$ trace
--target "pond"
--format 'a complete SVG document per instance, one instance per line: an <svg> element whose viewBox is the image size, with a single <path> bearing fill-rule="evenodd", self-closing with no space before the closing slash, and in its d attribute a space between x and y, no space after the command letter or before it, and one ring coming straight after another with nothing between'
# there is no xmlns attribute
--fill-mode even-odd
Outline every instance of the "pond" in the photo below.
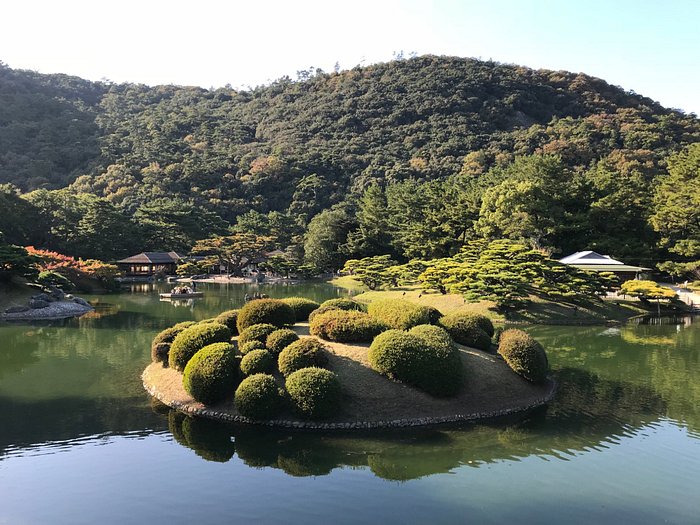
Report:
<svg viewBox="0 0 700 525"><path fill-rule="evenodd" d="M86 297L97 304L97 311L79 319L39 324L0 325L0 523L16 524L288 522L323 523L385 522L390 523L564 523L698 523L700 497L700 318L666 319L614 327L524 327L546 346L561 387L554 403L527 416L488 423L365 433L312 433L233 426L187 418L152 402L142 389L139 375L150 359L150 340L158 331L178 321L205 319L223 310L241 306L245 292L260 291L274 297L301 295L319 300L347 295L346 291L321 283L294 286L200 285L204 299L176 304L158 300L162 285L135 285L120 294Z"/></svg>

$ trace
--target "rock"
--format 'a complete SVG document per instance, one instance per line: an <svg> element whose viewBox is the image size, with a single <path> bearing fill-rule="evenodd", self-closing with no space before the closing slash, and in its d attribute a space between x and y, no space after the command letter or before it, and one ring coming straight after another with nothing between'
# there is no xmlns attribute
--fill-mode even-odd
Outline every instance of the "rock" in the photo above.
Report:
<svg viewBox="0 0 700 525"><path fill-rule="evenodd" d="M65 300L69 300L69 301L74 299L74 296L71 294L65 294L64 297Z"/></svg>
<svg viewBox="0 0 700 525"><path fill-rule="evenodd" d="M49 295L45 293L41 293L33 296L31 296L30 300L39 300L49 302L50 300Z"/></svg>
<svg viewBox="0 0 700 525"><path fill-rule="evenodd" d="M78 304L83 306L90 307L90 304L86 301L83 299L79 297L74 297L73 300L74 303Z"/></svg>
<svg viewBox="0 0 700 525"><path fill-rule="evenodd" d="M7 308L4 313L17 313L24 312L29 310L31 309L27 306L14 306Z"/></svg>
<svg viewBox="0 0 700 525"><path fill-rule="evenodd" d="M31 298L29 301L28 305L30 309L39 309L48 307L51 303L49 301L35 298Z"/></svg>
<svg viewBox="0 0 700 525"><path fill-rule="evenodd" d="M51 286L50 289L49 295L56 300L63 300L65 296L65 293L60 289L54 286Z"/></svg>

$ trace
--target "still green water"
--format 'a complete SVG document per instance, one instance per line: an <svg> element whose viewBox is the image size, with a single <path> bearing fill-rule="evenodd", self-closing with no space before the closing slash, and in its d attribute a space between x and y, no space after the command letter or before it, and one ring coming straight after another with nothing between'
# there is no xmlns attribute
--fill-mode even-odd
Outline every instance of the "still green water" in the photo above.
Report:
<svg viewBox="0 0 700 525"><path fill-rule="evenodd" d="M523 417L480 424L359 434L321 434L222 425L217 423L190 419L151 403L138 378L149 360L150 340L160 329L182 320L207 318L225 309L241 306L244 293L259 290L273 297L301 295L320 300L348 294L323 283L294 286L204 285L205 299L178 305L160 301L152 285L138 285L121 294L87 297L98 306L94 314L62 322L0 326L0 524L196 523L467 523L700 523L700 318L656 320L656 324L630 324L620 327L525 327L545 345L561 385L559 395L550 406Z"/></svg>

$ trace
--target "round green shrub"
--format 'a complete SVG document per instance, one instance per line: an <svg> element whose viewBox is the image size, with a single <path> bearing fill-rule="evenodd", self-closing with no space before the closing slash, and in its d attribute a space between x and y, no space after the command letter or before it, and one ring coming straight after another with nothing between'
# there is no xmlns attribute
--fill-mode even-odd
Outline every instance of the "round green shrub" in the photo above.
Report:
<svg viewBox="0 0 700 525"><path fill-rule="evenodd" d="M241 360L240 365L240 369L243 374L247 376L259 373L263 373L270 372L274 363L274 359L272 355L268 350L262 349L255 349L245 354Z"/></svg>
<svg viewBox="0 0 700 525"><path fill-rule="evenodd" d="M244 379L238 387L235 393L235 406L240 414L251 419L269 419L275 416L279 411L281 407L282 398L280 394L280 390L274 378L268 374L254 374Z"/></svg>
<svg viewBox="0 0 700 525"><path fill-rule="evenodd" d="M253 325L241 331L238 340L239 346L251 341L259 341L264 345L269 335L278 329L277 327L271 324L262 323L262 324Z"/></svg>
<svg viewBox="0 0 700 525"><path fill-rule="evenodd" d="M430 311L413 303L403 299L386 299L373 302L369 304L368 309L369 315L381 321L392 328L406 330L417 325L430 323Z"/></svg>
<svg viewBox="0 0 700 525"><path fill-rule="evenodd" d="M250 352L254 350L266 350L265 344L257 340L252 340L241 344L239 340L238 350L241 355L245 356Z"/></svg>
<svg viewBox="0 0 700 525"><path fill-rule="evenodd" d="M171 345L176 336L187 328L194 325L195 323L191 321L182 322L165 329L156 335L153 340L151 346L151 356L153 361L166 363L168 360L168 354Z"/></svg>
<svg viewBox="0 0 700 525"><path fill-rule="evenodd" d="M498 352L503 358L513 371L520 375L529 381L537 383L541 383L546 379L549 367L546 353L541 344L522 330L514 329L509 329L502 332L499 343Z"/></svg>
<svg viewBox="0 0 700 525"><path fill-rule="evenodd" d="M338 342L369 342L380 333L388 328L384 323L363 312L357 311L335 310L330 310L313 317L310 323L310 332L311 334L326 340Z"/></svg>
<svg viewBox="0 0 700 525"><path fill-rule="evenodd" d="M319 368L305 368L295 371L286 378L286 386L289 397L296 411L304 417L312 419L319 419L329 417L336 414L339 410L341 394L340 383L335 373Z"/></svg>
<svg viewBox="0 0 700 525"><path fill-rule="evenodd" d="M487 332L481 327L486 325L480 318L489 320L483 316L471 314L456 313L443 316L440 320L440 325L448 331L453 340L461 344L485 351L489 351L491 346L491 339Z"/></svg>
<svg viewBox="0 0 700 525"><path fill-rule="evenodd" d="M441 347L448 350L457 350L454 342L447 331L441 327L428 324L423 324L412 328L408 333L416 336L426 341L432 345Z"/></svg>
<svg viewBox="0 0 700 525"><path fill-rule="evenodd" d="M288 346L279 354L278 361L278 369L285 377L298 370L309 367L313 367L324 368L328 363L328 357L324 347L318 340L310 338L305 338L292 343Z"/></svg>
<svg viewBox="0 0 700 525"><path fill-rule="evenodd" d="M309 318L309 322L312 321L315 316L333 310L358 311L365 311L364 307L359 303L349 299L339 298L337 299L331 299L321 303L319 308L310 313Z"/></svg>
<svg viewBox="0 0 700 525"><path fill-rule="evenodd" d="M435 330L422 328L412 333L392 329L377 336L370 347L368 357L371 367L376 371L393 379L413 385L432 395L444 397L455 395L462 387L462 366L459 353L449 339Z"/></svg>
<svg viewBox="0 0 700 525"><path fill-rule="evenodd" d="M186 391L196 400L208 405L219 401L234 392L239 380L238 367L233 344L221 342L208 345L197 351L184 368L183 377L183 385Z"/></svg>
<svg viewBox="0 0 700 525"><path fill-rule="evenodd" d="M471 323L475 324L485 332L490 337L494 336L495 330L492 321L484 315L467 312L458 312L444 316L449 319L460 319L460 323ZM438 321L442 322L442 318Z"/></svg>
<svg viewBox="0 0 700 525"><path fill-rule="evenodd" d="M315 301L301 297L289 297L281 300L289 305L295 311L295 318L296 322L303 322L308 320L310 313L320 307L319 303Z"/></svg>
<svg viewBox="0 0 700 525"><path fill-rule="evenodd" d="M266 346L272 354L277 355L286 347L294 342L299 340L299 337L294 330L288 329L280 329L271 333L266 340Z"/></svg>
<svg viewBox="0 0 700 525"><path fill-rule="evenodd" d="M221 313L213 320L228 327L231 331L233 335L238 335L237 322L238 314L239 310L233 309Z"/></svg>
<svg viewBox="0 0 700 525"><path fill-rule="evenodd" d="M440 318L444 315L436 308L431 306L423 305L418 307L423 311L422 315L429 320L427 324L434 325L438 325Z"/></svg>
<svg viewBox="0 0 700 525"><path fill-rule="evenodd" d="M182 371L195 353L206 346L214 343L223 342L229 343L231 337L231 333L229 329L223 325L216 323L206 323L204 324L197 324L187 328L178 334L175 338L170 348L168 361L171 368Z"/></svg>
<svg viewBox="0 0 700 525"><path fill-rule="evenodd" d="M238 314L237 325L239 333L252 325L261 324L270 324L278 327L282 327L295 324L295 313L291 306L278 299L257 299L247 303L240 310Z"/></svg>

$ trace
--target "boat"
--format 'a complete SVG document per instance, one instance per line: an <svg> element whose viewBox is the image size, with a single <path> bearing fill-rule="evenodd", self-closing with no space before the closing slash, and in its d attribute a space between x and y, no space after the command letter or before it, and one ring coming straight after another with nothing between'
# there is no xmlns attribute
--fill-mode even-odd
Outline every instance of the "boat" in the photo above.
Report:
<svg viewBox="0 0 700 525"><path fill-rule="evenodd" d="M204 296L204 292L191 292L187 293L160 293L159 296L162 299L181 299L200 298Z"/></svg>

